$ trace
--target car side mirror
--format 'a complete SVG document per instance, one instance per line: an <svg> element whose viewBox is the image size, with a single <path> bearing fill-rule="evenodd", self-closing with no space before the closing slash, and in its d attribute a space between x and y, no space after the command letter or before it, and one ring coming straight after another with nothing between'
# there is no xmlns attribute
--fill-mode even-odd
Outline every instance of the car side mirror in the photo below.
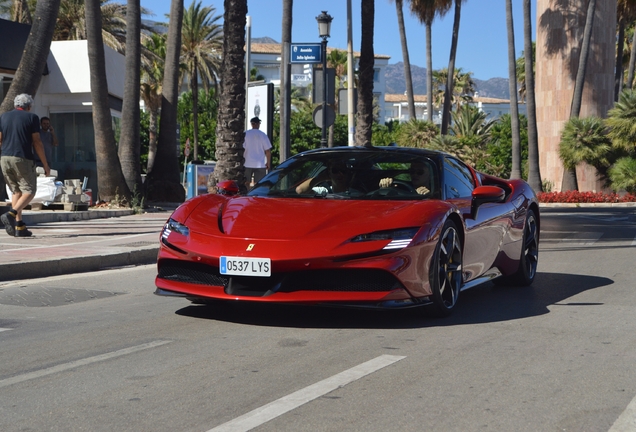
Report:
<svg viewBox="0 0 636 432"><path fill-rule="evenodd" d="M234 180L224 180L217 184L218 193L222 195L234 196L238 194L240 189L238 183Z"/></svg>
<svg viewBox="0 0 636 432"><path fill-rule="evenodd" d="M471 216L474 220L477 215L478 208L482 205L486 203L499 203L504 202L506 193L502 188L495 186L479 186L473 190L472 195L471 212Z"/></svg>

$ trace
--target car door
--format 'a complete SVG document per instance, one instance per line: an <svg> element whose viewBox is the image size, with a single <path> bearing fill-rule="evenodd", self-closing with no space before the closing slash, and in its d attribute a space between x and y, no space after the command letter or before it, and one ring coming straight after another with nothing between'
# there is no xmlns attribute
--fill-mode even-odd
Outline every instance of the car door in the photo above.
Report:
<svg viewBox="0 0 636 432"><path fill-rule="evenodd" d="M466 228L463 255L464 281L473 279L483 274L491 268L497 257L503 238L509 227L508 219L502 216L502 204L485 204L481 206L474 219L471 215L472 192L477 185L477 181L471 169L458 159L447 156L444 160L444 191L446 199L451 202L460 210Z"/></svg>

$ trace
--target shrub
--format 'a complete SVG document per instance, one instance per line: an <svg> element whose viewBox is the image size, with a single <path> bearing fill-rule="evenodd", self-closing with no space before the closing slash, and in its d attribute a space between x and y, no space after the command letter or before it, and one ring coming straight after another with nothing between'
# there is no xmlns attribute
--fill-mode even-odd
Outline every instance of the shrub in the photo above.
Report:
<svg viewBox="0 0 636 432"><path fill-rule="evenodd" d="M616 193L592 192L566 191L564 192L541 192L537 194L539 201L543 203L611 203L632 202L636 202L636 195L630 194L620 195Z"/></svg>

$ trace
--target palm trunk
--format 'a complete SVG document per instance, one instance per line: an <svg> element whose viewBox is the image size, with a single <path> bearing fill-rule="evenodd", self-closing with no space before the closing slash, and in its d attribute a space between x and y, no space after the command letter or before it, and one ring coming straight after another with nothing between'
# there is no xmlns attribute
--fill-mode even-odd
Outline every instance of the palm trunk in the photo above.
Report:
<svg viewBox="0 0 636 432"><path fill-rule="evenodd" d="M628 77L626 85L626 88L632 89L634 86L634 82L636 66L636 31L634 31L634 35L632 41L632 47L628 72Z"/></svg>
<svg viewBox="0 0 636 432"><path fill-rule="evenodd" d="M528 162L529 166L528 179L528 183L535 192L539 192L543 191L540 173L538 136L536 110L535 87L533 64L532 30L531 17L531 0L523 0L524 30L525 73L526 85L526 100L528 124Z"/></svg>
<svg viewBox="0 0 636 432"><path fill-rule="evenodd" d="M245 133L245 69L244 58L245 32L247 8L247 0L225 0L224 4L223 45L223 59L221 67L221 87L216 134L216 154L217 164L207 186L215 189L217 182L225 180L235 180L245 188L243 148Z"/></svg>
<svg viewBox="0 0 636 432"><path fill-rule="evenodd" d="M157 147L157 128L158 110L150 109L149 116L149 149L146 172L148 173L152 171L156 155Z"/></svg>
<svg viewBox="0 0 636 432"><path fill-rule="evenodd" d="M433 80L432 57L432 21L430 22L426 22L426 49L427 75L426 79L427 93L427 116L429 121L433 123Z"/></svg>
<svg viewBox="0 0 636 432"><path fill-rule="evenodd" d="M461 13L461 0L455 0L455 9L453 29L451 48L448 67L448 73L444 96L441 131L442 135L447 135L450 122L451 100L453 92L454 78L454 72L457 46Z"/></svg>
<svg viewBox="0 0 636 432"><path fill-rule="evenodd" d="M281 163L291 156L290 129L291 96L291 67L288 56L292 37L293 0L283 0L282 35L281 46L283 50L280 71L280 105L279 109L280 123L279 150L280 157L279 157Z"/></svg>
<svg viewBox="0 0 636 432"><path fill-rule="evenodd" d="M35 12L35 20L30 32L17 70L14 76L8 91L0 107L0 115L15 108L13 101L17 95L25 93L35 96L40 84L49 53L60 5L60 0L38 1Z"/></svg>
<svg viewBox="0 0 636 432"><path fill-rule="evenodd" d="M515 44L514 33L514 25L512 9L512 0L506 0L506 17L508 37L508 50L509 84L512 134L512 167L510 177L512 179L518 179L522 177L521 164L521 155L520 130L518 108L516 66Z"/></svg>
<svg viewBox="0 0 636 432"><path fill-rule="evenodd" d="M406 35L403 11L403 0L395 0L396 9L402 50L407 99L408 103L409 119L416 119L416 115L412 79L411 68L407 42Z"/></svg>
<svg viewBox="0 0 636 432"><path fill-rule="evenodd" d="M374 55L373 41L374 29L374 0L361 0L361 28L361 44L359 66L359 74L356 139L357 145L372 146L373 102Z"/></svg>
<svg viewBox="0 0 636 432"><path fill-rule="evenodd" d="M181 42L181 34L184 9L182 0L172 0L171 4L164 73L162 88L162 97L160 123L156 157L152 169L148 174L145 184L145 193L149 201L180 202L185 199L185 192L180 181L180 171L179 160L175 149L177 141L177 109L179 86L179 73Z"/></svg>
<svg viewBox="0 0 636 432"><path fill-rule="evenodd" d="M117 152L110 111L105 62L104 45L102 35L102 21L100 5L100 0L86 0L85 6L87 42L90 74L90 81L97 166L97 178L99 199L108 202L114 200L117 196L122 197L130 202L130 191L124 177Z"/></svg>
<svg viewBox="0 0 636 432"><path fill-rule="evenodd" d="M119 157L124 177L129 188L134 193L141 192L140 139L140 108L139 104L140 96L141 45L140 40L141 23L140 0L128 0L126 18L126 45L125 68L124 97L123 101L121 127L121 136L119 146Z"/></svg>
<svg viewBox="0 0 636 432"><path fill-rule="evenodd" d="M587 60L589 56L590 46L590 42L593 28L596 2L596 0L590 0L588 4L588 8L586 17L586 21L583 38L580 51L579 60L570 114L570 118L578 118L580 115L587 65ZM578 183L575 168L569 169L564 167L564 171L561 191L578 190Z"/></svg>
<svg viewBox="0 0 636 432"><path fill-rule="evenodd" d="M195 56L193 63L193 70L191 71L190 82L192 97L193 129L193 162L198 160L198 135L199 130L198 113L198 66L197 61Z"/></svg>
<svg viewBox="0 0 636 432"><path fill-rule="evenodd" d="M624 71L623 58L623 49L625 41L625 19L621 17L618 24L619 26L617 46L617 51L615 71L615 88L614 101L618 101L620 94L622 90L622 80Z"/></svg>

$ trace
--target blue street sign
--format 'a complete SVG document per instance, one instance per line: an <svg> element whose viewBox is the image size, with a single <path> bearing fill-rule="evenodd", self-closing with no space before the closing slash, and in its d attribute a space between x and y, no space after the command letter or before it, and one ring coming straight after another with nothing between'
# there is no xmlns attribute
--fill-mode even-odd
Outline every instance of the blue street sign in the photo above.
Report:
<svg viewBox="0 0 636 432"><path fill-rule="evenodd" d="M296 44L292 43L290 46L290 63L322 63L322 58L321 54L322 52L320 43L310 43Z"/></svg>

